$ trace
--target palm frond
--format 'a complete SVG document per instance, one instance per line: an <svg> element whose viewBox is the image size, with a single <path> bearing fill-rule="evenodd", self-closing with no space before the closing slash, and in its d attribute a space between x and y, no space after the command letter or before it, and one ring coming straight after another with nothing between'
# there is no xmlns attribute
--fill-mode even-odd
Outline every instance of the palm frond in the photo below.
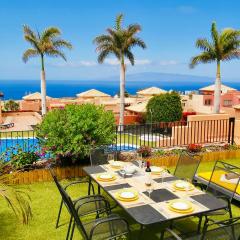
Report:
<svg viewBox="0 0 240 240"><path fill-rule="evenodd" d="M41 41L43 42L49 39L50 38L54 38L58 37L61 33L60 29L59 29L56 27L49 27L43 31L41 35Z"/></svg>
<svg viewBox="0 0 240 240"><path fill-rule="evenodd" d="M23 54L22 58L25 63L30 59L28 58L39 56L39 52L35 49L29 48L31 49L27 49Z"/></svg>
<svg viewBox="0 0 240 240"><path fill-rule="evenodd" d="M227 52L222 58L223 61L228 61L234 59L240 59L240 50L238 49L234 49L234 50Z"/></svg>
<svg viewBox="0 0 240 240"><path fill-rule="evenodd" d="M213 40L216 46L218 43L219 37L216 25L216 22L213 22L211 28L211 35Z"/></svg>
<svg viewBox="0 0 240 240"><path fill-rule="evenodd" d="M28 25L23 25L23 29L24 35L28 35L29 36L33 39L37 39L37 36L36 35L31 29Z"/></svg>
<svg viewBox="0 0 240 240"><path fill-rule="evenodd" d="M50 57L60 57L65 61L67 61L65 54L59 50L55 49L50 49L44 53L46 54L46 55Z"/></svg>
<svg viewBox="0 0 240 240"><path fill-rule="evenodd" d="M28 223L32 216L31 205L31 200L27 192L26 193L26 189L21 189L18 185L18 187L11 186L3 183L1 179L2 179L2 175L0 181L0 197L1 197L5 200L16 216L16 217L21 218L23 223L26 224Z"/></svg>
<svg viewBox="0 0 240 240"><path fill-rule="evenodd" d="M130 38L128 41L128 45L131 47L138 46L142 48L143 49L145 49L147 47L145 43L141 38L136 37L134 38Z"/></svg>
<svg viewBox="0 0 240 240"><path fill-rule="evenodd" d="M130 24L127 28L127 32L131 33L132 35L137 33L141 31L142 30L140 25L138 24Z"/></svg>
<svg viewBox="0 0 240 240"><path fill-rule="evenodd" d="M54 47L58 49L64 47L69 49L73 49L71 48L73 47L71 43L62 39L58 39L52 42L52 43Z"/></svg>
<svg viewBox="0 0 240 240"><path fill-rule="evenodd" d="M134 65L135 61L133 53L130 51L128 50L124 52L124 54L128 59L130 61L131 65Z"/></svg>
<svg viewBox="0 0 240 240"><path fill-rule="evenodd" d="M97 44L101 44L107 42L111 42L112 41L112 37L108 35L99 35L101 36L97 36L93 41L93 43Z"/></svg>
<svg viewBox="0 0 240 240"><path fill-rule="evenodd" d="M192 58L190 62L190 68L194 68L197 64L202 63L209 63L215 61L216 59L214 55L210 55L212 54L208 52L204 52Z"/></svg>
<svg viewBox="0 0 240 240"><path fill-rule="evenodd" d="M123 18L123 14L121 13L116 16L115 24L115 28L117 31L121 30L122 26Z"/></svg>
<svg viewBox="0 0 240 240"><path fill-rule="evenodd" d="M196 43L196 47L204 51L210 51L214 48L213 47L209 41L205 38L201 38L197 39Z"/></svg>

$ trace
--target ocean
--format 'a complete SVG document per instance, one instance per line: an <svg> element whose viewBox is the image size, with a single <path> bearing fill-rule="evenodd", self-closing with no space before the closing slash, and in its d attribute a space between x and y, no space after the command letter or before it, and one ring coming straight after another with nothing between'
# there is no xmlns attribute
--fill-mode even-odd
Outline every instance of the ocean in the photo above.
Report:
<svg viewBox="0 0 240 240"><path fill-rule="evenodd" d="M73 97L77 94L84 91L94 88L109 94L113 96L119 92L119 81L115 80L114 81L108 80L58 80L47 80L47 95L51 97ZM170 81L148 80L141 80L137 81L126 81L126 90L131 94L135 94L139 90L145 88L154 86L162 88L166 90L170 90L170 89L183 92L186 91L196 90L202 87L213 83L213 81L195 82L197 81ZM4 100L12 99L19 100L24 96L28 94L33 92L40 91L40 80L0 80L0 91L4 93ZM240 89L240 82L230 82L224 83L229 86Z"/></svg>

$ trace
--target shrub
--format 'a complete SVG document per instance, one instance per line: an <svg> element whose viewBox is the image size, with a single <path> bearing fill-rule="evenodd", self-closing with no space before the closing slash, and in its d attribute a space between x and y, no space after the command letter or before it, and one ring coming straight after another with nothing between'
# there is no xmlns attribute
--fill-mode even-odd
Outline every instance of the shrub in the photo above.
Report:
<svg viewBox="0 0 240 240"><path fill-rule="evenodd" d="M40 137L40 141L41 145L50 149L52 153L54 153L60 161L68 162L68 164L79 163L89 155L90 148L95 145L107 145L112 143L115 137L115 133L113 130L115 127L115 121L113 113L109 111L105 111L102 106L98 106L91 104L86 104L82 105L69 105L62 109L57 109L47 113L42 122L37 128L37 136Z"/></svg>
<svg viewBox="0 0 240 240"><path fill-rule="evenodd" d="M18 169L23 167L27 165L30 165L34 163L39 159L39 155L36 153L32 151L26 152L19 148L16 152L12 152L10 155L10 158L11 164L13 167Z"/></svg>
<svg viewBox="0 0 240 240"><path fill-rule="evenodd" d="M150 99L147 105L147 110L146 117L148 122L152 121L153 122L172 122L181 120L182 116L182 110L181 99L178 93L174 92L171 93L161 94Z"/></svg>
<svg viewBox="0 0 240 240"><path fill-rule="evenodd" d="M152 152L151 148L147 146L141 146L141 147L137 149L137 153L143 154L141 155L144 157L146 157L151 156L151 152Z"/></svg>
<svg viewBox="0 0 240 240"><path fill-rule="evenodd" d="M18 111L19 109L19 103L14 101L15 100L11 100L7 101L4 105L4 109L7 111Z"/></svg>
<svg viewBox="0 0 240 240"><path fill-rule="evenodd" d="M195 153L200 152L201 152L202 148L202 145L198 144L189 144L187 147L187 151Z"/></svg>

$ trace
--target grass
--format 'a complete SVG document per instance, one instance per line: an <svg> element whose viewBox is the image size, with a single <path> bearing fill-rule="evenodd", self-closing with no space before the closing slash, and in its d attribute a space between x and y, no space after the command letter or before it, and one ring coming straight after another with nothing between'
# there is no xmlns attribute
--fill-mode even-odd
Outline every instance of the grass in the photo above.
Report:
<svg viewBox="0 0 240 240"><path fill-rule="evenodd" d="M118 134L117 137L117 144L121 144L130 145L128 146L136 145L140 146L143 145L151 147L155 147L157 146L157 142L155 141L148 141L148 137L145 137L145 140L141 140L140 137L140 135L136 135L132 134L133 135L127 134ZM150 140L150 137L149 138Z"/></svg>
<svg viewBox="0 0 240 240"><path fill-rule="evenodd" d="M60 200L60 196L53 182L47 182L45 183L36 183L23 187L29 188L32 204L33 218L28 225L22 225L15 217L4 201L0 198L0 239L9 240L28 240L32 239L37 240L55 240L65 239L65 238L69 216L65 208L64 209L61 220L62 227L55 229L56 216L57 216ZM143 239L153 240L158 239L158 235L160 230L158 225L145 229L142 238ZM133 230L133 239L138 239L137 237L139 226L131 219L125 215L124 211L119 208L115 210L120 214L128 218L131 225L131 229ZM179 224L185 229L192 229L196 226L197 218L191 218L183 221ZM199 171L210 171L213 166L213 162L208 163L202 163L199 168ZM71 189L70 194L74 197L79 196L79 188L75 186ZM240 205L233 205L233 210L234 216L240 216ZM240 166L239 159L234 159L226 161L236 165ZM77 230L75 233L74 239L82 240L82 238ZM65 184L67 181L63 181Z"/></svg>

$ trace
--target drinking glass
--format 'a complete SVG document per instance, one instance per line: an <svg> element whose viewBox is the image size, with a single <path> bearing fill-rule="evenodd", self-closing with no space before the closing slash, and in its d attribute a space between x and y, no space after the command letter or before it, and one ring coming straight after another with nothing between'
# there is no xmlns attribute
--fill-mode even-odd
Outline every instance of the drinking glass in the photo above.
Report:
<svg viewBox="0 0 240 240"><path fill-rule="evenodd" d="M154 188L152 179L148 184L145 183L146 187L146 191L148 192L149 199L151 196L152 191L153 193Z"/></svg>
<svg viewBox="0 0 240 240"><path fill-rule="evenodd" d="M192 188L191 183L192 185L191 179L188 178L184 180L188 183L188 184L185 189L187 196L190 190L191 191Z"/></svg>
<svg viewBox="0 0 240 240"><path fill-rule="evenodd" d="M162 185L164 182L164 178L166 177L167 171L165 167L162 167L163 169L161 173Z"/></svg>
<svg viewBox="0 0 240 240"><path fill-rule="evenodd" d="M113 153L109 153L107 157L108 162L110 163L110 161L114 161L115 159L114 158L114 154Z"/></svg>
<svg viewBox="0 0 240 240"><path fill-rule="evenodd" d="M140 168L142 168L142 153L137 153L137 155L136 156L139 167Z"/></svg>

